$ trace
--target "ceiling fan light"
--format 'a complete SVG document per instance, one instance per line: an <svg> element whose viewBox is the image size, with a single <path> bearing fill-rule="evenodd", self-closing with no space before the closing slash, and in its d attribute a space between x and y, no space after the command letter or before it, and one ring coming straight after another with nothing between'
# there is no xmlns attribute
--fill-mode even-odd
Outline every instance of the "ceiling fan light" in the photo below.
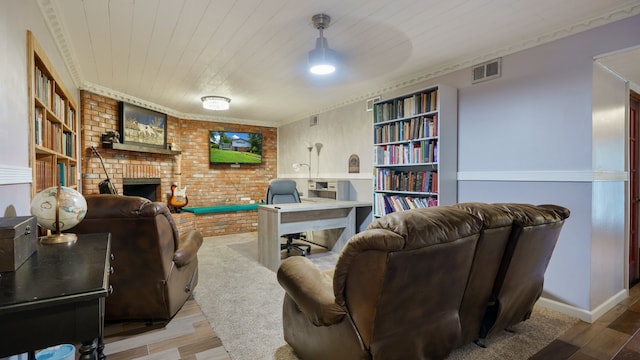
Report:
<svg viewBox="0 0 640 360"><path fill-rule="evenodd" d="M228 110L230 106L231 99L226 97L218 96L205 96L201 98L204 109L213 110Z"/></svg>
<svg viewBox="0 0 640 360"><path fill-rule="evenodd" d="M319 36L316 40L316 45L314 49L310 51L308 57L309 67L309 71L314 74L321 75L326 75L335 72L337 63L337 56L336 52L330 49L326 39L323 35L323 30L329 26L331 19L327 14L317 14L312 17L312 21L315 28L319 30Z"/></svg>
<svg viewBox="0 0 640 360"><path fill-rule="evenodd" d="M332 73L336 70L336 53L332 50L327 47L327 43L325 38L318 38L316 44L316 48L309 52L309 69L311 73L320 75L324 75Z"/></svg>

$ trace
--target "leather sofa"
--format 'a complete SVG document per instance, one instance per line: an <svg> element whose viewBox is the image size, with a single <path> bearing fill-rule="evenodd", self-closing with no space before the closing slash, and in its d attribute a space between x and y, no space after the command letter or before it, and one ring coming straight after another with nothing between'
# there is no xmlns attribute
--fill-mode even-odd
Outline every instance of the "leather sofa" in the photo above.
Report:
<svg viewBox="0 0 640 360"><path fill-rule="evenodd" d="M192 294L198 282L198 263L197 252L203 241L201 233L196 230L190 230L180 234L167 206L163 203L153 202L141 197L105 194L85 196L88 207L84 220L68 231L79 234L107 232L111 233L112 271L109 281L113 291L106 299L105 320L141 320L150 321L171 319Z"/></svg>
<svg viewBox="0 0 640 360"><path fill-rule="evenodd" d="M322 272L306 258L294 257L283 260L277 274L278 280L285 291L283 306L283 326L285 339L301 359L443 359L455 348L526 320L542 291L543 276L563 224L570 212L565 208L549 205L463 203L394 213L376 220L364 231L352 237L342 251L333 271Z"/></svg>

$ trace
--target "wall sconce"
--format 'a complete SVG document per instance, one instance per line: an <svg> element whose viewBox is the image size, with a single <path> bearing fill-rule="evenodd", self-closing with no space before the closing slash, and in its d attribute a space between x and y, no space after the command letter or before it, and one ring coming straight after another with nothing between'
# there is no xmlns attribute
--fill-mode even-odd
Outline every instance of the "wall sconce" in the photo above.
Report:
<svg viewBox="0 0 640 360"><path fill-rule="evenodd" d="M299 172L300 168L303 166L307 166L308 168L308 177L310 180L311 176L311 165L310 167L311 159L311 152L313 148L313 146L309 145L307 145L307 149L309 153L309 162L307 163L295 163L292 165L293 169L295 172Z"/></svg>
<svg viewBox="0 0 640 360"><path fill-rule="evenodd" d="M218 96L205 96L201 98L203 104L203 108L210 110L228 110L230 106L231 99L226 97Z"/></svg>

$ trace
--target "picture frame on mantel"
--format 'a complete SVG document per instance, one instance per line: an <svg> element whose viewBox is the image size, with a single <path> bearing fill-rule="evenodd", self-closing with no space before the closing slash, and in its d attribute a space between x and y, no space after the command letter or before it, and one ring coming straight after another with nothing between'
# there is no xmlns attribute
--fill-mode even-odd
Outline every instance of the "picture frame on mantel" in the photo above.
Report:
<svg viewBox="0 0 640 360"><path fill-rule="evenodd" d="M167 139L167 115L159 112L128 103L121 101L119 103L119 115L121 142L124 144L133 144L143 146L166 149Z"/></svg>

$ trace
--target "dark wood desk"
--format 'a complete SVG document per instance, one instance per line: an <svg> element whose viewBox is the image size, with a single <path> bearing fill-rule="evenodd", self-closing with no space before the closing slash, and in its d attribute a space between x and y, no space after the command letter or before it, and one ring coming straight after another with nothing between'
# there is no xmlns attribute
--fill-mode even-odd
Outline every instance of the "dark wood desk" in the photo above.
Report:
<svg viewBox="0 0 640 360"><path fill-rule="evenodd" d="M33 351L64 343L83 343L79 350L81 359L104 358L102 338L103 334L105 297L108 293L108 278L110 271L110 233L78 235L77 243L69 244L37 245L37 251L20 267L14 272L0 272L0 357Z"/></svg>

